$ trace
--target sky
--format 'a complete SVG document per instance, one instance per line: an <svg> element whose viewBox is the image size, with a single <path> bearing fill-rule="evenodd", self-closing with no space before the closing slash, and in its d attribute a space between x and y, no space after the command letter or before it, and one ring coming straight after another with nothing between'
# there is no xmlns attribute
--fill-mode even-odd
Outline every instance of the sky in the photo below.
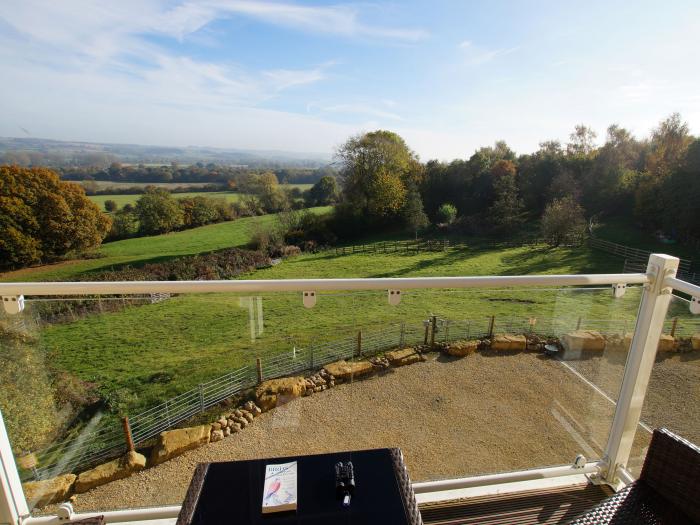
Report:
<svg viewBox="0 0 700 525"><path fill-rule="evenodd" d="M678 111L696 135L700 128L700 1L588 1L584 2L475 0L347 3L238 0L104 0L3 0L0 5L0 136L177 146L196 146L331 153L352 134L387 128L400 134L422 160L467 158L478 148L502 139L520 154L537 150L539 142L556 138L565 143L575 124L591 125L602 142L608 124L619 123L641 138L670 113Z"/></svg>

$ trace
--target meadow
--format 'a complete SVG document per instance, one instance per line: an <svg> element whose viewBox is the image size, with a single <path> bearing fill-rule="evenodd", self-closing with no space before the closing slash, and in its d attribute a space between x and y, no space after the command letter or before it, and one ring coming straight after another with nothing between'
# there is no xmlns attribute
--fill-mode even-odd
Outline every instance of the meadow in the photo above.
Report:
<svg viewBox="0 0 700 525"><path fill-rule="evenodd" d="M92 272L103 271L126 264L139 265L185 255L193 255L233 247L245 247L250 241L252 235L257 227L272 226L277 220L276 215L270 214L214 224L188 230L161 235L135 238L105 243L95 253L94 258L70 260L54 264L24 269L0 274L0 281L45 281L74 279ZM313 213L326 213L330 211L329 207L310 208Z"/></svg>

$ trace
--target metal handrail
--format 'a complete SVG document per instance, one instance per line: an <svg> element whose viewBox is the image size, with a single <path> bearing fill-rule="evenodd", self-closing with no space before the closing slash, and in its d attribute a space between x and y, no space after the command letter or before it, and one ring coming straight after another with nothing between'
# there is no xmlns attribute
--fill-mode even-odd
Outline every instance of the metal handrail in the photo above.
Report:
<svg viewBox="0 0 700 525"><path fill-rule="evenodd" d="M163 293L272 292L334 291L404 289L445 289L511 287L612 285L617 284L646 284L651 281L646 273L617 273L612 274L501 276L451 277L381 278L336 279L243 280L181 281L124 281L102 282L32 282L0 283L0 296L22 295L33 296Z"/></svg>

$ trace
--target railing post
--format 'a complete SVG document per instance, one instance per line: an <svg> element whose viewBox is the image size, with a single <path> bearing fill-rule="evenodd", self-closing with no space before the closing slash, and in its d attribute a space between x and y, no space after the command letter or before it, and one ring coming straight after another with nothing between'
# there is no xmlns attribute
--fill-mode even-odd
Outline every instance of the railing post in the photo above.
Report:
<svg viewBox="0 0 700 525"><path fill-rule="evenodd" d="M642 408L657 351L659 340L662 333L665 319L671 299L672 290L663 287L664 278L675 276L679 262L678 258L659 254L651 254L646 271L652 281L645 286L626 363L620 392L610 432L604 454L608 467L603 477L607 483L614 485L618 483L618 470L627 465L640 418Z"/></svg>
<svg viewBox="0 0 700 525"><path fill-rule="evenodd" d="M0 413L0 523L5 523L18 524L22 517L29 515L29 509L24 494L9 439L1 412Z"/></svg>
<svg viewBox="0 0 700 525"><path fill-rule="evenodd" d="M494 333L495 321L495 315L492 315L489 322L488 335L489 338L492 338Z"/></svg>
<svg viewBox="0 0 700 525"><path fill-rule="evenodd" d="M257 357L256 360L257 377L258 383L259 384L263 382L263 375L262 362L260 357Z"/></svg>
<svg viewBox="0 0 700 525"><path fill-rule="evenodd" d="M122 417L122 425L125 437L127 448L127 452L133 452L135 449L135 445L134 443L130 425L128 416Z"/></svg>

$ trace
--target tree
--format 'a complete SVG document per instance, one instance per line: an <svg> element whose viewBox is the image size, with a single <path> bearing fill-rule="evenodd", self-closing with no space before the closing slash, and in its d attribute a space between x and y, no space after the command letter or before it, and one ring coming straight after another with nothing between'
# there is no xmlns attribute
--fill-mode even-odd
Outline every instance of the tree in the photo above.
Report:
<svg viewBox="0 0 700 525"><path fill-rule="evenodd" d="M678 168L684 157L686 149L692 140L687 123L682 121L679 113L674 113L658 125L652 132L651 143L651 152L648 156L646 162L646 169L657 178L663 178Z"/></svg>
<svg viewBox="0 0 700 525"><path fill-rule="evenodd" d="M140 231L146 235L166 233L174 230L183 225L183 212L171 195L167 190L160 188L149 186L144 194L140 197L136 203L135 209L140 225Z"/></svg>
<svg viewBox="0 0 700 525"><path fill-rule="evenodd" d="M451 224L456 219L457 213L457 208L453 205L449 203L443 203L438 209L436 216L437 222L444 224Z"/></svg>
<svg viewBox="0 0 700 525"><path fill-rule="evenodd" d="M595 139L597 135L592 129L582 124L577 124L575 128L574 132L570 134L570 141L567 145L567 153L571 155L580 156L588 156L595 150Z"/></svg>
<svg viewBox="0 0 700 525"><path fill-rule="evenodd" d="M386 220L398 217L405 204L408 184L416 182L421 170L416 156L407 146L403 139L398 135L388 131L381 130L349 138L336 152L342 166L340 177L344 200L354 213L376 220Z"/></svg>
<svg viewBox="0 0 700 525"><path fill-rule="evenodd" d="M583 208L570 196L555 199L547 205L541 219L541 231L547 242L554 246L558 246L573 236L579 236L584 234L586 226Z"/></svg>
<svg viewBox="0 0 700 525"><path fill-rule="evenodd" d="M403 219L405 224L410 231L414 232L417 240L419 230L429 225L429 220L423 209L422 201L419 193L416 188L412 187L409 191L406 200L402 213Z"/></svg>
<svg viewBox="0 0 700 525"><path fill-rule="evenodd" d="M323 206L332 204L337 202L338 194L338 189L335 177L329 176L324 176L316 183L312 187L308 192L308 204L314 206Z"/></svg>
<svg viewBox="0 0 700 525"><path fill-rule="evenodd" d="M55 172L45 168L23 168L16 166L0 166L0 268L15 268L35 263L53 260L72 251L87 249L99 245L110 229L111 219L106 215L89 199L80 185L61 181Z"/></svg>
<svg viewBox="0 0 700 525"><path fill-rule="evenodd" d="M523 222L523 204L521 199L519 198L516 183L516 169L514 163L508 160L500 160L492 167L491 172L493 179L493 183L495 199L490 209L490 220L497 229L509 230L519 225Z"/></svg>
<svg viewBox="0 0 700 525"><path fill-rule="evenodd" d="M139 227L138 218L132 208L128 208L125 206L120 210L119 210L113 214L111 231L109 235L110 239L122 239L132 237L138 233Z"/></svg>
<svg viewBox="0 0 700 525"><path fill-rule="evenodd" d="M104 201L104 207L106 212L112 213L116 211L118 207L116 201L109 199Z"/></svg>

